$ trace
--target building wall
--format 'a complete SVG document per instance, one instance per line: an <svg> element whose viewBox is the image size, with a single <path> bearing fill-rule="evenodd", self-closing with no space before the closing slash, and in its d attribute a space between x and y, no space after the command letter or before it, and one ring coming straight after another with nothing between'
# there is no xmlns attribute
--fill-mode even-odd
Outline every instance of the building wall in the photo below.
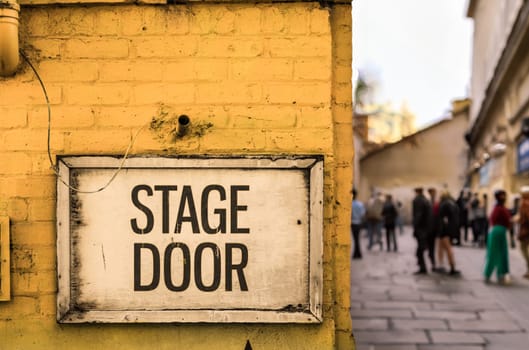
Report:
<svg viewBox="0 0 529 350"><path fill-rule="evenodd" d="M460 113L450 120L443 121L438 124L409 136L399 142L372 153L361 160L361 199L366 201L373 191L392 194L394 199L402 202L404 216L409 221L411 214L411 202L414 196L414 187L421 186L425 188L434 187L440 191L446 187L455 198L464 185L467 159L467 147L464 140L464 134L467 123L466 113Z"/></svg>
<svg viewBox="0 0 529 350"><path fill-rule="evenodd" d="M517 194L521 186L529 184L527 173L517 173L517 146L523 138L521 134L523 118L528 116L529 96L529 54L526 49L529 42L529 21L527 15L528 8L527 3L520 1L509 1L496 2L474 1L475 7L469 14L474 22L474 54L472 72L472 116L470 127L472 138L470 154L474 170L471 174L473 191L489 194L490 202L488 207L492 209L493 191L500 188L506 190L510 196L508 200L510 206L513 195ZM505 145L505 150L501 152L494 152L494 147L499 144ZM480 120L475 119L480 115Z"/></svg>
<svg viewBox="0 0 529 350"><path fill-rule="evenodd" d="M178 5L121 5L22 6L20 24L20 46L43 79L51 104L50 157L47 152L48 118L44 96L38 81L27 63L23 62L15 76L0 79L0 212L11 219L11 263L12 301L0 303L0 347L8 349L84 349L105 348L126 349L243 349L248 339L254 349L354 349L349 312L350 191L352 184L351 39L351 6L347 2L323 7L316 2L256 3L191 2ZM321 154L325 155L324 204L324 322L319 325L158 324L120 325L98 324L60 325L55 322L57 284L55 239L56 177L49 164L58 155L123 155L134 137L131 154L173 155L186 154ZM182 113L192 120L188 137L176 138L174 132L175 118Z"/></svg>
<svg viewBox="0 0 529 350"><path fill-rule="evenodd" d="M486 90L494 75L494 71L505 46L507 40L522 4L522 0L502 0L498 1L472 0L469 13L474 19L473 53L471 87L471 91L473 102L470 115L470 120L473 121L477 116L480 106L484 99Z"/></svg>

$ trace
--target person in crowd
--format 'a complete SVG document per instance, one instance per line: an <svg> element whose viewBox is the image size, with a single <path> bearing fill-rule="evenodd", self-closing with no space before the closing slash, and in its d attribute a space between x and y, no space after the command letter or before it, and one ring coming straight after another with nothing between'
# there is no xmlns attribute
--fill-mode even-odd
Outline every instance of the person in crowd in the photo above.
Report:
<svg viewBox="0 0 529 350"><path fill-rule="evenodd" d="M482 236L484 239L484 245L486 245L487 244L489 228L489 221L487 218L488 212L489 214L488 207L488 196L485 192L482 196L482 201L484 217L483 222Z"/></svg>
<svg viewBox="0 0 529 350"><path fill-rule="evenodd" d="M479 195L476 193L471 205L471 209L473 213L473 225L472 229L474 237L473 238L473 243L481 247L485 245L488 229L487 219L486 204L482 198L480 201Z"/></svg>
<svg viewBox="0 0 529 350"><path fill-rule="evenodd" d="M452 249L451 240L454 236L455 232L459 232L459 209L457 204L448 191L444 191L441 197L441 201L439 207L440 231L440 237L439 241L440 249L440 255L446 254L450 267L449 275L458 275L461 273L456 268L454 254ZM440 270L445 271L444 266L440 266Z"/></svg>
<svg viewBox="0 0 529 350"><path fill-rule="evenodd" d="M362 202L357 199L357 190L353 189L353 195L351 217L351 228L353 239L354 250L353 251L353 259L361 259L362 257L360 241L360 233L366 210Z"/></svg>
<svg viewBox="0 0 529 350"><path fill-rule="evenodd" d="M472 240L473 244L477 244L478 240L476 229L475 220L475 216L477 208L479 204L478 194L476 193L475 193L470 195L470 199L467 203L467 207L468 217L467 216L469 226L470 226L472 234Z"/></svg>
<svg viewBox="0 0 529 350"><path fill-rule="evenodd" d="M381 198L381 193L377 192L376 194L374 193L367 203L367 208L366 215L367 219L368 239L368 245L367 249L370 250L374 244L380 244L380 250L384 249L383 248L382 241L382 232L383 218L382 216L383 202Z"/></svg>
<svg viewBox="0 0 529 350"><path fill-rule="evenodd" d="M470 199L470 193L464 190L461 190L458 198L456 203L457 203L459 210L459 231L461 235L461 230L463 230L463 236L464 242L468 242L468 228L469 224L468 219L469 214L468 211L468 203Z"/></svg>
<svg viewBox="0 0 529 350"><path fill-rule="evenodd" d="M512 222L509 232L511 248L514 249L516 248L515 239L518 228L518 223L514 222ZM509 209L510 215L511 213L511 218L513 218L517 216L519 209L520 202L520 198L519 196L515 196L513 200L513 207Z"/></svg>
<svg viewBox="0 0 529 350"><path fill-rule="evenodd" d="M386 199L383 206L382 215L384 219L385 230L386 232L387 252L391 251L391 245L393 245L393 251L398 251L396 236L395 231L396 221L398 214L396 207L392 199L392 195L386 194Z"/></svg>
<svg viewBox="0 0 529 350"><path fill-rule="evenodd" d="M427 198L424 196L422 187L417 187L415 190L415 196L412 203L413 231L414 236L417 241L417 247L416 254L419 270L414 273L415 275L427 274L426 264L424 257L424 253L427 248L428 235L431 231L431 205Z"/></svg>
<svg viewBox="0 0 529 350"><path fill-rule="evenodd" d="M430 204L432 209L431 230L428 235L428 254L432 267L432 271L437 272L436 259L435 257L436 253L436 243L438 239L440 227L439 214L439 202L437 199L437 190L434 188L429 188L428 191L430 198ZM442 256L438 255L438 258L441 259L440 261L442 264Z"/></svg>
<svg viewBox="0 0 529 350"><path fill-rule="evenodd" d="M399 230L399 235L403 235L404 231L404 225L402 211L402 202L398 200L397 200L396 204L397 212L397 223L396 223Z"/></svg>
<svg viewBox="0 0 529 350"><path fill-rule="evenodd" d="M519 241L521 251L526 263L526 272L523 277L529 279L529 186L523 186L520 191L521 193L521 202L518 215L518 220L519 226L518 233L517 237Z"/></svg>
<svg viewBox="0 0 529 350"><path fill-rule="evenodd" d="M497 279L500 284L508 284L509 265L507 236L507 232L511 223L511 218L509 210L505 206L507 196L505 190L497 190L494 194L496 204L490 215L490 222L491 228L488 234L485 266L484 271L484 278L486 283L489 283L492 273L496 270Z"/></svg>

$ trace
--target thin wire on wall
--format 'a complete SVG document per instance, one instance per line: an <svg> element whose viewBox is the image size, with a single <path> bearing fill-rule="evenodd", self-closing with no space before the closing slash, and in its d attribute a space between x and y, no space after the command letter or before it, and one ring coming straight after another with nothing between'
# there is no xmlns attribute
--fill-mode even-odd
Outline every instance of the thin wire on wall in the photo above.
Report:
<svg viewBox="0 0 529 350"><path fill-rule="evenodd" d="M47 152L51 168L56 175L59 181L75 192L89 194L100 192L104 190L114 181L118 174L122 169L127 158L128 158L130 151L141 131L147 124L140 127L132 138L118 167L105 185L95 190L86 191L75 187L66 182L61 176L57 165L53 161L51 153L51 106L46 88L44 83L36 69L22 50L19 51L22 57L28 64L33 71L39 82L44 94L47 106L48 115L47 130Z"/></svg>

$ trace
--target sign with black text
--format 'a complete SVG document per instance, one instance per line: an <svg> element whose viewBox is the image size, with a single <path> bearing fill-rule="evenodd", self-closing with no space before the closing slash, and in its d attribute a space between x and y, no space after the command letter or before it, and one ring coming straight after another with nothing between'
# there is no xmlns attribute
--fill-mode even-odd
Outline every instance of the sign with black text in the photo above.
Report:
<svg viewBox="0 0 529 350"><path fill-rule="evenodd" d="M110 157L83 156L59 158L60 176L57 195L58 261L59 288L57 317L59 322L294 322L305 323L321 322L322 270L323 159L317 156L216 158L198 157L167 158L159 157L134 157L126 160ZM98 191L116 172L120 171L109 185Z"/></svg>

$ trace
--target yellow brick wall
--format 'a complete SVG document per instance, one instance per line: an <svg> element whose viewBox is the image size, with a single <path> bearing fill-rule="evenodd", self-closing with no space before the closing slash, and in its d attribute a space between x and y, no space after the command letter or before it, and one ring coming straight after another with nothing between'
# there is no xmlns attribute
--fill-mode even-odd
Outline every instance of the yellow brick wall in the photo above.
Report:
<svg viewBox="0 0 529 350"><path fill-rule="evenodd" d="M352 175L351 76L351 6L347 4L324 7L312 2L270 4L246 4L194 3L190 5L149 6L145 5L26 6L22 7L20 23L20 46L35 66L46 85L52 108L51 155L123 154L133 136L142 127L131 154L324 154L325 160L324 298L324 322L320 325L238 325L234 324L182 325L58 325L55 320L56 286L55 210L56 178L49 166L47 151L47 109L40 86L29 66L23 62L14 77L0 79L0 214L11 217L12 301L0 303L0 349L148 349L243 349L248 339L254 349L353 349L349 316L349 218ZM188 114L192 124L189 136L175 139L169 126L155 127L150 121L171 122L179 114Z"/></svg>

